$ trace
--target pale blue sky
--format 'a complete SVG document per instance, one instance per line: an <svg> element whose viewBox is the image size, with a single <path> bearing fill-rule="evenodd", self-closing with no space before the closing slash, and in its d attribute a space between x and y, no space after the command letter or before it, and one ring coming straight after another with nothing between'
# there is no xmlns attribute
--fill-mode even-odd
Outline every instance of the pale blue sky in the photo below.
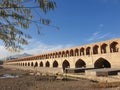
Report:
<svg viewBox="0 0 120 90"><path fill-rule="evenodd" d="M59 28L61 29L57 30L53 27L52 26L50 27L43 26L40 35L37 35L36 29L33 25L31 25L30 32L33 37L30 44L27 46L25 46L25 51L22 52L24 52L34 54L39 54L39 53L51 50L53 50L65 48L82 45L84 44L96 42L120 37L120 0L55 0L57 4L57 8L55 10L48 13L47 12L47 17L51 19L52 21L52 25L59 26ZM5 52L5 54L3 56L7 54ZM11 53L8 54L11 55Z"/></svg>

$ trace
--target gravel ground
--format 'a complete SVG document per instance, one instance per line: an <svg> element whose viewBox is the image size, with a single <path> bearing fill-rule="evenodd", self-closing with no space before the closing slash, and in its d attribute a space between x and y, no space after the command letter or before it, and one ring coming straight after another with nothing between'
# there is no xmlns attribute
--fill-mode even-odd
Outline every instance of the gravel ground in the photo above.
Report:
<svg viewBox="0 0 120 90"><path fill-rule="evenodd" d="M29 72L25 71L17 70L3 69L5 68L0 67L0 76L4 75L2 74L7 74L18 75L21 77L17 78L0 78L0 90L120 90L119 85L120 87L120 82L114 83L96 83L89 80L87 80L81 79L77 81L75 80L57 80L52 77L52 78L49 76L39 76L29 75Z"/></svg>

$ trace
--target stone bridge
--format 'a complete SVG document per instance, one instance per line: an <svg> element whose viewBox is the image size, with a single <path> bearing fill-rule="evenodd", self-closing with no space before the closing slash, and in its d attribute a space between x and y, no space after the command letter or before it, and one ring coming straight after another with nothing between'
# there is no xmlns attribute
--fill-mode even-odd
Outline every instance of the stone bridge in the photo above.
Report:
<svg viewBox="0 0 120 90"><path fill-rule="evenodd" d="M79 46L71 48L61 50L47 53L34 56L31 56L17 59L13 60L7 60L3 63L6 65L16 66L24 68L31 68L35 67L40 70L47 70L53 72L58 70L58 73L60 70L64 71L66 67L67 68L119 68L120 66L120 38L118 38L116 39L110 40L94 43L81 46Z"/></svg>

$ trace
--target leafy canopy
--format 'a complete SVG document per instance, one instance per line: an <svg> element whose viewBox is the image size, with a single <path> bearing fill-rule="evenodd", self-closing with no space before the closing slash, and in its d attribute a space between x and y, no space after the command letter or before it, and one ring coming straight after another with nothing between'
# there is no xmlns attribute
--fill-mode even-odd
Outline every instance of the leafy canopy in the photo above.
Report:
<svg viewBox="0 0 120 90"><path fill-rule="evenodd" d="M52 0L0 0L0 38L4 44L7 49L13 51L18 51L22 49L23 49L21 45L27 45L28 43L28 39L33 38L30 35L25 33L24 30L27 30L30 26L30 24L35 24L38 28L41 24L48 25L50 24L50 20L48 19L43 18L40 13L42 13L42 11L45 15L48 11L53 10L56 8L56 3ZM39 19L37 20L34 19L35 15L33 11L35 11L36 8L37 10L36 14L39 14ZM34 2L31 4L29 3ZM39 29L38 30L39 32Z"/></svg>

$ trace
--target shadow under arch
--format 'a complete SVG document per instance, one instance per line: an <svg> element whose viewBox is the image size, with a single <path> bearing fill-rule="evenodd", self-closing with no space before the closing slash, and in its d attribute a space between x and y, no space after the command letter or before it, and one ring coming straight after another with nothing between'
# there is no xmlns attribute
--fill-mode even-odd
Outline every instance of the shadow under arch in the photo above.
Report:
<svg viewBox="0 0 120 90"><path fill-rule="evenodd" d="M110 45L110 51L111 53L116 52L118 52L118 48L119 50L118 46L117 48L118 42L113 41Z"/></svg>
<svg viewBox="0 0 120 90"><path fill-rule="evenodd" d="M38 62L35 62L35 66L33 67L38 67Z"/></svg>
<svg viewBox="0 0 120 90"><path fill-rule="evenodd" d="M32 61L31 64L32 67L34 65Z"/></svg>
<svg viewBox="0 0 120 90"><path fill-rule="evenodd" d="M25 65L23 62L23 67Z"/></svg>
<svg viewBox="0 0 120 90"><path fill-rule="evenodd" d="M43 62L41 61L39 66L42 67L43 67Z"/></svg>
<svg viewBox="0 0 120 90"><path fill-rule="evenodd" d="M58 62L55 60L53 63L53 67L58 67Z"/></svg>
<svg viewBox="0 0 120 90"><path fill-rule="evenodd" d="M30 63L28 61L28 66L30 66Z"/></svg>
<svg viewBox="0 0 120 90"><path fill-rule="evenodd" d="M64 60L62 64L63 70L65 70L65 68L69 68L70 66L69 62L66 60Z"/></svg>
<svg viewBox="0 0 120 90"><path fill-rule="evenodd" d="M27 63L25 63L25 66L27 66Z"/></svg>
<svg viewBox="0 0 120 90"><path fill-rule="evenodd" d="M46 67L50 67L50 63L47 61L45 65Z"/></svg>
<svg viewBox="0 0 120 90"><path fill-rule="evenodd" d="M75 68L85 68L86 67L86 63L81 59L78 59L75 64Z"/></svg>
<svg viewBox="0 0 120 90"><path fill-rule="evenodd" d="M100 58L94 63L94 67L97 68L111 68L111 66L110 61L109 63L106 59L102 58Z"/></svg>

